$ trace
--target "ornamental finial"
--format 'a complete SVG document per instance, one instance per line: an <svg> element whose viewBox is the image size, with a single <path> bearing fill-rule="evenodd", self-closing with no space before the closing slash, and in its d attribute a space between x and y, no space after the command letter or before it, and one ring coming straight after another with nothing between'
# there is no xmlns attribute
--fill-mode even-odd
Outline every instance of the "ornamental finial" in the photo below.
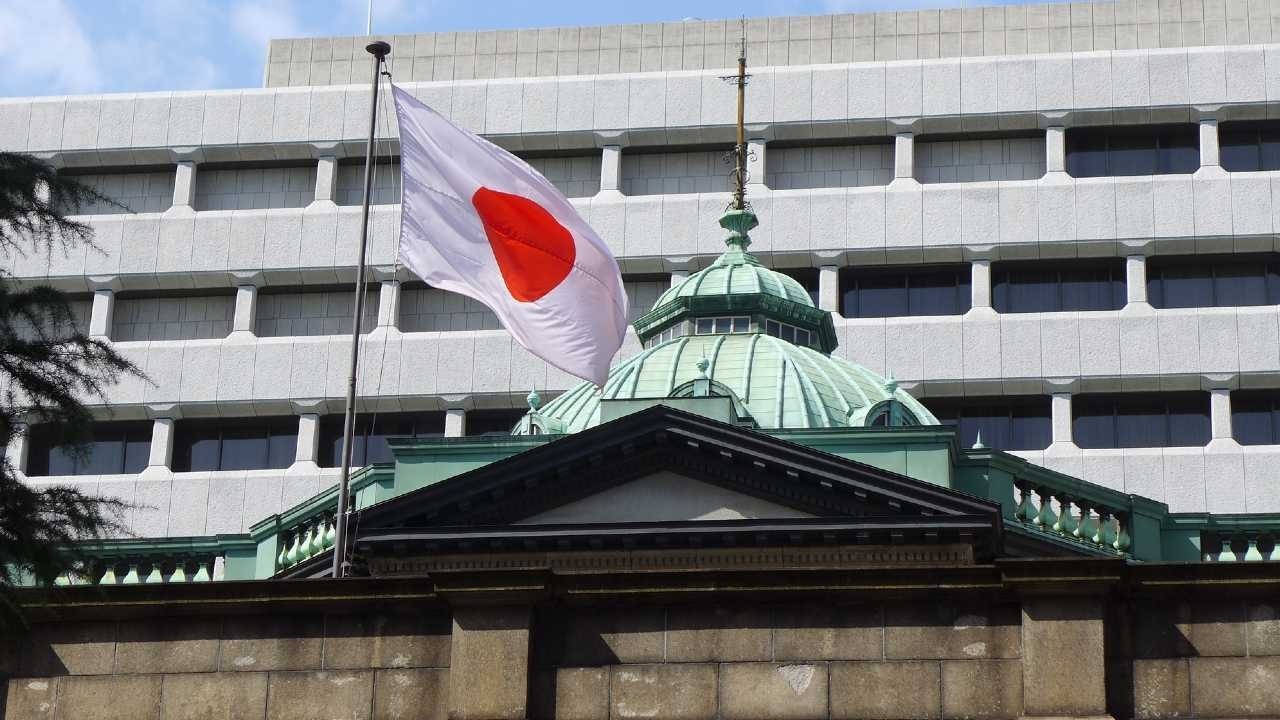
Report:
<svg viewBox="0 0 1280 720"><path fill-rule="evenodd" d="M894 395L899 388L899 385L892 373L890 373L885 383L884 388L885 392L890 395Z"/></svg>
<svg viewBox="0 0 1280 720"><path fill-rule="evenodd" d="M700 373L702 378L707 378L707 371L710 365L709 361L706 357L702 357L696 364L696 366Z"/></svg>
<svg viewBox="0 0 1280 720"><path fill-rule="evenodd" d="M721 78L735 84L737 93L736 142L733 152L734 169L732 175L732 201L728 210L718 223L730 233L725 242L733 249L744 252L750 243L748 232L758 225L758 221L745 198L746 194L748 153L745 131L745 90L749 76L746 72L745 16L741 21L741 40L737 75Z"/></svg>
<svg viewBox="0 0 1280 720"><path fill-rule="evenodd" d="M978 450L979 449L985 449L986 446L982 443L981 432L980 428L977 432L974 444L972 445L972 449Z"/></svg>
<svg viewBox="0 0 1280 720"><path fill-rule="evenodd" d="M526 398L529 407L531 411L537 411L540 407L542 400L536 389L530 391Z"/></svg>

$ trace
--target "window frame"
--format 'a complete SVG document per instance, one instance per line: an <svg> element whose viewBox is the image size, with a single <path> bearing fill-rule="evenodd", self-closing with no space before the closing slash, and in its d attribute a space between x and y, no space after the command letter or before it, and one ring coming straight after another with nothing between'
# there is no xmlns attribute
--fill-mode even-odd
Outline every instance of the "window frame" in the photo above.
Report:
<svg viewBox="0 0 1280 720"><path fill-rule="evenodd" d="M56 442L61 435L46 424L34 425L28 432L27 472L23 473L30 477L76 477L106 475L135 475L143 471L148 466L151 445L153 441L154 423L147 421L108 421L93 423L90 441L90 456L83 459L62 451L68 444ZM118 446L119 458L115 465L117 469L109 472L89 472L93 465L99 443L107 442ZM145 436L146 451L130 465L129 444ZM71 472L55 474L50 471L56 467L52 457L55 452L61 452L62 460L71 463ZM105 440L100 436L105 432L112 436Z"/></svg>
<svg viewBox="0 0 1280 720"><path fill-rule="evenodd" d="M997 450L1018 451L1031 451L1044 450L1052 444L1052 398L1046 395L1016 395L1009 396L951 397L921 398L920 400L939 421L942 425L955 428L957 439L963 447L971 446L981 428L976 428L973 440L969 440L967 431L962 424L966 419L964 411L968 408L971 412L980 408L997 408L1005 411L1003 418L1007 423L1007 434L1012 441L1015 434L1013 430L1017 410L1043 407L1045 443L1041 446L1018 447L1014 446L1003 447L996 437L986 437L982 439L984 446ZM978 416L970 414L969 420L1000 418L1000 415L984 415ZM1040 419L1041 415L1029 416L1022 416ZM948 410L954 411L954 417L948 415Z"/></svg>
<svg viewBox="0 0 1280 720"><path fill-rule="evenodd" d="M872 319L892 317L953 317L963 315L972 309L972 264L942 264L936 265L886 266L874 268L842 268L838 275L839 306L841 316L848 319ZM955 312L913 312L912 289L911 279L954 273L954 283L951 287L955 295ZM904 295L905 314L885 314L863 315L862 281L886 277L902 277L901 289ZM857 299L853 304L849 299L851 295ZM938 286L919 286L924 287L942 287Z"/></svg>
<svg viewBox="0 0 1280 720"><path fill-rule="evenodd" d="M1280 304L1280 253L1258 254L1185 255L1154 256L1146 261L1146 286L1148 303L1155 309L1182 309L1212 307L1266 307ZM1227 265L1246 265L1254 261L1260 265L1265 301L1261 303L1239 304L1225 304L1219 300L1220 289L1219 272ZM1208 270L1207 280L1210 298L1208 305L1191 304L1187 305L1169 304L1165 286L1165 271L1174 268L1199 268Z"/></svg>
<svg viewBox="0 0 1280 720"><path fill-rule="evenodd" d="M1199 167L1200 142L1198 125L1191 123L1167 123L1159 124L1068 127L1064 141L1064 168L1067 174L1074 178L1115 177L1143 177L1159 175L1182 175L1193 174ZM1120 140L1130 140L1151 138L1152 173L1121 173L1113 170L1114 156L1123 148L1112 146L1118 145ZM1073 161L1073 154L1086 151L1080 146L1088 141L1100 142L1103 161L1103 172L1095 174L1083 170L1079 166L1080 161ZM1164 167L1171 164L1169 152L1192 149L1197 159L1185 168ZM1174 145L1170 140L1183 135L1192 141L1190 146Z"/></svg>
<svg viewBox="0 0 1280 720"><path fill-rule="evenodd" d="M1273 136L1270 141L1280 146L1280 122L1272 121L1238 121L1221 123L1218 128L1219 138L1219 161L1223 169L1229 172L1261 172L1280 171L1280 152L1277 153L1275 166L1268 167L1266 161L1265 142L1264 137L1269 133ZM1257 167L1244 168L1231 166L1227 159L1232 155L1230 151L1223 152L1229 148L1248 146L1231 142L1232 135L1252 134L1252 144L1257 154Z"/></svg>
<svg viewBox="0 0 1280 720"><path fill-rule="evenodd" d="M1115 312L1127 305L1127 271L1124 258L1109 259L1063 262L1022 261L996 262L991 269L991 301L993 310L999 314L1057 313L1064 312ZM1054 274L1056 307L1052 309L1038 309L1020 310L1009 307L1008 286L1017 283L1010 283L1008 278L1010 274L1031 269ZM1067 284L1063 277L1065 273L1082 271L1090 269L1106 269L1108 273L1107 283L1111 285L1111 308L1064 308L1064 289Z"/></svg>
<svg viewBox="0 0 1280 720"><path fill-rule="evenodd" d="M1072 440L1079 448L1089 450L1114 450L1154 448L1203 447L1212 440L1212 424L1210 394L1203 391L1176 391L1178 392L1094 393L1080 394L1072 397ZM1139 407L1143 401L1153 404L1160 403L1162 407L1164 442L1159 445L1134 445L1122 443L1122 428L1120 423L1122 403L1132 403L1131 407ZM1173 427L1170 419L1175 413L1171 411L1171 403L1193 400L1203 408L1203 422L1200 428L1204 442L1191 445L1173 443ZM1111 444L1105 445L1093 444L1092 440L1087 444L1083 444L1079 425L1082 407L1086 407L1090 404L1098 405L1110 403L1111 414L1097 414L1090 417L1110 417Z"/></svg>
<svg viewBox="0 0 1280 720"><path fill-rule="evenodd" d="M1257 446L1280 445L1280 396L1280 389L1250 389L1246 390L1235 390L1230 393L1232 437L1236 442L1243 446ZM1242 439L1237 418L1244 413L1242 406L1250 401L1257 403L1260 399L1265 401L1269 426L1268 430L1269 442L1253 442L1248 439Z"/></svg>
<svg viewBox="0 0 1280 720"><path fill-rule="evenodd" d="M300 420L299 416L276 416L267 418L229 418L214 420L179 420L175 429L172 464L172 472L240 472L256 470L283 470L297 462L296 449ZM251 429L255 427L266 431L261 439L265 444L265 462L262 467L244 468L226 468L224 459L226 443L228 434L238 430ZM192 436L200 430L216 429L216 467L193 468L192 453L195 441L209 438ZM295 449L294 455L287 464L276 466L272 464L272 438L292 437ZM289 419L293 419L292 432L284 431L274 434L274 430L285 428Z"/></svg>
<svg viewBox="0 0 1280 720"><path fill-rule="evenodd" d="M370 439L380 423L410 423L410 433L381 433L376 436L384 440L395 437L444 437L445 413L437 411L420 412L372 413L357 416L352 440L358 440L357 447L359 452L353 449L351 467L363 467L369 464ZM345 420L343 415L330 414L321 417L319 430L319 448L316 463L323 468L341 467L341 447ZM426 431L428 426L433 428L438 427L438 431Z"/></svg>

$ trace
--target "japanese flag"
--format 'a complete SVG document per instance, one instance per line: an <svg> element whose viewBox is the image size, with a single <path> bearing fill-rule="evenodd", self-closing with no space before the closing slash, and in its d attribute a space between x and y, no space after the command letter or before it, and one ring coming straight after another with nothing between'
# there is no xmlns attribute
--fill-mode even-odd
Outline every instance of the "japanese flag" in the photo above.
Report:
<svg viewBox="0 0 1280 720"><path fill-rule="evenodd" d="M469 296L489 306L519 343L552 365L602 387L612 358L621 345L627 326L627 302L617 262L605 244L550 181L512 154L456 126L399 87L393 87L400 137L403 186L400 250L406 266L433 287Z"/></svg>

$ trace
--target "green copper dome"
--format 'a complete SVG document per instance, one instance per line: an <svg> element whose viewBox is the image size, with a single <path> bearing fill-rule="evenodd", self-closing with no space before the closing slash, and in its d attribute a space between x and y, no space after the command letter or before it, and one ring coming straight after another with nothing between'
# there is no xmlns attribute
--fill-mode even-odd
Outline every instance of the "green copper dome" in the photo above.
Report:
<svg viewBox="0 0 1280 720"><path fill-rule="evenodd" d="M527 416L515 433L539 432L552 433L576 432L600 423L601 400L677 397L680 388L704 377L720 388L719 394L731 393L760 428L802 428L859 427L872 425L939 424L931 412L891 381L848 361L760 333L681 336L648 349L613 368L602 392L589 383L579 385ZM698 367L703 358L709 361L705 372ZM531 431L530 419L540 428Z"/></svg>
<svg viewBox="0 0 1280 720"><path fill-rule="evenodd" d="M888 425L939 424L934 415L894 383L854 363L830 355L838 344L830 314L815 307L807 291L792 278L762 266L746 249L756 220L750 210L729 210L720 222L729 231L728 250L711 265L663 293L650 311L633 323L645 350L612 368L603 390L584 382L544 406L534 393L530 397L530 411L512 432L516 434L551 434L576 432L600 423L602 402L697 397L730 397L741 421L763 429L853 427Z"/></svg>

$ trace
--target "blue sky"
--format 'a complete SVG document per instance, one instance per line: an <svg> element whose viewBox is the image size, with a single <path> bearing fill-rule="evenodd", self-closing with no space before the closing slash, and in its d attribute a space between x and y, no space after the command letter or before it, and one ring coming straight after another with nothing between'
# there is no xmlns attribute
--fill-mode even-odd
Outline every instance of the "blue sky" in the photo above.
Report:
<svg viewBox="0 0 1280 720"><path fill-rule="evenodd" d="M0 0L0 96L9 96L259 87L269 38L363 34L368 0ZM668 21L692 16L707 19L753 16L803 14L974 5L975 0L646 0L375 0L374 32L400 33Z"/></svg>

